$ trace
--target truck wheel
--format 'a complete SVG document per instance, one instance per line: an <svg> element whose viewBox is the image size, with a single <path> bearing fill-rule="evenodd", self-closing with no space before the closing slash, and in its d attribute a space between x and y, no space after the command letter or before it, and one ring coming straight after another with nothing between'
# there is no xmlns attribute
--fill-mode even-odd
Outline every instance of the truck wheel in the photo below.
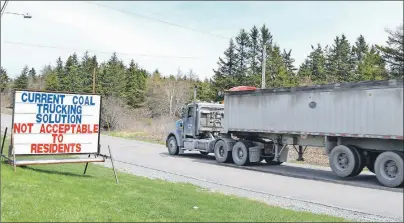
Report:
<svg viewBox="0 0 404 223"><path fill-rule="evenodd" d="M232 153L233 161L236 165L241 166L250 164L249 163L249 154L248 147L251 146L248 142L244 141L239 141L233 146Z"/></svg>
<svg viewBox="0 0 404 223"><path fill-rule="evenodd" d="M403 182L403 154L395 152L387 151L380 154L377 158L374 165L375 173L377 178L379 182L385 186L390 187L395 187L400 186Z"/></svg>
<svg viewBox="0 0 404 223"><path fill-rule="evenodd" d="M373 173L375 173L374 167L376 158L377 158L378 154L372 154L372 152L369 156L369 163L366 164L367 169Z"/></svg>
<svg viewBox="0 0 404 223"><path fill-rule="evenodd" d="M350 176L356 172L357 172L359 167L358 166L359 159L358 154L355 148L353 147L348 147L343 145L339 145L332 149L332 150L329 157L330 166L333 172L338 176L342 177L346 177Z"/></svg>
<svg viewBox="0 0 404 223"><path fill-rule="evenodd" d="M351 145L346 146L348 147L356 154L357 158L355 168L351 175L348 176L351 177L358 176L363 170L365 166L365 158L362 150L361 149Z"/></svg>
<svg viewBox="0 0 404 223"><path fill-rule="evenodd" d="M224 163L231 162L232 157L231 152L229 152L227 148L227 144L222 140L220 140L216 142L214 149L214 153L216 161L220 163Z"/></svg>
<svg viewBox="0 0 404 223"><path fill-rule="evenodd" d="M167 141L167 145L169 154L172 155L177 155L179 153L179 149L177 145L177 142L175 136L170 136L168 140Z"/></svg>

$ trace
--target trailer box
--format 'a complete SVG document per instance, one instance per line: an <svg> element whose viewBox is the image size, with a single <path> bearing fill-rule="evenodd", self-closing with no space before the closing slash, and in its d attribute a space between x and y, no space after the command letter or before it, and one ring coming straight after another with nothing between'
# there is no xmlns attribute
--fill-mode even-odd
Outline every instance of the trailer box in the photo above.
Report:
<svg viewBox="0 0 404 223"><path fill-rule="evenodd" d="M306 135L338 135L361 138L382 138L403 139L403 80L388 80L386 81L373 81L290 88L266 89L259 89L251 91L233 91L225 92L224 107L225 116L223 132L261 132L286 133Z"/></svg>

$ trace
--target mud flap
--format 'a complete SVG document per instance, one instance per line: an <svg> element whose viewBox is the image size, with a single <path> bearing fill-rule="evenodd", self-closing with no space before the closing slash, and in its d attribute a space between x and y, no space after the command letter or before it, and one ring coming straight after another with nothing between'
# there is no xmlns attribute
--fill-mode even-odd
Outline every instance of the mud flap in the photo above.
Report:
<svg viewBox="0 0 404 223"><path fill-rule="evenodd" d="M279 159L280 162L287 162L288 157L289 147L287 146L285 146L285 149L284 147L280 154Z"/></svg>

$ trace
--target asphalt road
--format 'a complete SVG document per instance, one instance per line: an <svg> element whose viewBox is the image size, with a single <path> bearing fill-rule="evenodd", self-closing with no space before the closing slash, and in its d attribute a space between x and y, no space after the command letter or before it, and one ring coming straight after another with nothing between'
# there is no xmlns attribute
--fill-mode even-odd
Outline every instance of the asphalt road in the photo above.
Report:
<svg viewBox="0 0 404 223"><path fill-rule="evenodd" d="M218 165L212 156L205 156L193 153L176 156L169 156L167 150L164 146L142 142L106 136L101 136L102 153L108 154L107 146L110 146L115 160L119 161L115 165L118 169L127 167L128 163L189 177L197 178L202 180L258 192L296 199L339 208L398 219L403 219L403 189L391 189L380 186L372 173L363 173L354 179L342 180L334 176L328 168L314 168L291 164L276 166L255 165L247 168L239 168L232 165ZM1 114L1 127L11 126L11 119L10 115Z"/></svg>

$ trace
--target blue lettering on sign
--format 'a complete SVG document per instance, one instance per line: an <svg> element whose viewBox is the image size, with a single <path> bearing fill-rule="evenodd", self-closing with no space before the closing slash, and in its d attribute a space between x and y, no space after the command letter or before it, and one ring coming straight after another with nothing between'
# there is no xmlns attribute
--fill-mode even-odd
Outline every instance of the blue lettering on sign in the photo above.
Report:
<svg viewBox="0 0 404 223"><path fill-rule="evenodd" d="M82 106L80 105L70 105L52 104L37 104L37 113L48 113L67 114L82 114Z"/></svg>
<svg viewBox="0 0 404 223"><path fill-rule="evenodd" d="M57 124L61 123L74 124L82 124L83 106L95 106L95 104L93 96L82 96L76 95L72 97L72 104L64 104L65 94L46 93L38 92L22 92L21 95L21 101L24 103L33 103L37 105L36 123L42 123Z"/></svg>
<svg viewBox="0 0 404 223"><path fill-rule="evenodd" d="M61 123L72 124L82 124L83 106L94 106L95 104L93 96L80 96L76 95L72 97L72 104L64 104L65 94L46 93L38 92L21 92L21 101L24 103L34 103L37 107L35 119L36 119L36 123L42 123L57 124Z"/></svg>
<svg viewBox="0 0 404 223"><path fill-rule="evenodd" d="M22 92L21 98L22 102L26 102L28 99L28 97L26 92L24 92L23 94ZM25 96L25 97L24 98L24 96Z"/></svg>
<svg viewBox="0 0 404 223"><path fill-rule="evenodd" d="M89 105L93 106L96 104L93 101L93 96L73 96L73 99L72 100L73 104L85 105Z"/></svg>
<svg viewBox="0 0 404 223"><path fill-rule="evenodd" d="M64 100L64 99L66 95L60 94L47 93L33 92L23 92L21 95L21 101L23 102L36 103L55 104L63 104Z"/></svg>
<svg viewBox="0 0 404 223"><path fill-rule="evenodd" d="M56 114L37 114L36 117L36 122L39 123L60 124L58 123L77 124L81 124L82 122L82 115L76 115Z"/></svg>

